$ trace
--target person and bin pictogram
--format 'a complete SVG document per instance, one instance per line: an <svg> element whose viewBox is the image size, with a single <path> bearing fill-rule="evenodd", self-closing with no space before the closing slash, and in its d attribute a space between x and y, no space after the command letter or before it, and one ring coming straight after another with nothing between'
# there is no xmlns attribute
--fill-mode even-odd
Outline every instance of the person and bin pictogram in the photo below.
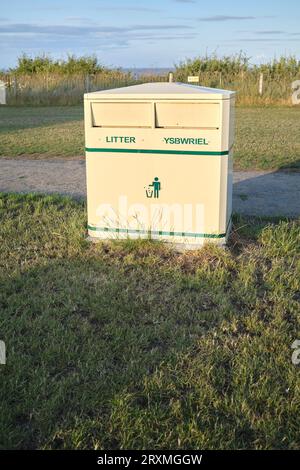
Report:
<svg viewBox="0 0 300 470"><path fill-rule="evenodd" d="M147 198L153 198L151 197L157 198L159 197L159 193L161 190L161 182L160 182L158 177L155 177L152 183L147 186L149 187L145 188L146 190L146 194ZM154 189L151 189L152 188Z"/></svg>

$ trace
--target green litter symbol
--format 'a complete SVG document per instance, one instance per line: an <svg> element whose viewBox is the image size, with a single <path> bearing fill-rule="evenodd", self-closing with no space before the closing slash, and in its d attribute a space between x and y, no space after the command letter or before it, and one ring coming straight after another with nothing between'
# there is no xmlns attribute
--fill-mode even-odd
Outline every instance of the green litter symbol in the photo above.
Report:
<svg viewBox="0 0 300 470"><path fill-rule="evenodd" d="M159 198L159 194L161 190L161 184L158 177L155 177L152 183L148 185L149 186L145 188L146 192L146 197L149 198ZM154 189L151 189L152 188Z"/></svg>

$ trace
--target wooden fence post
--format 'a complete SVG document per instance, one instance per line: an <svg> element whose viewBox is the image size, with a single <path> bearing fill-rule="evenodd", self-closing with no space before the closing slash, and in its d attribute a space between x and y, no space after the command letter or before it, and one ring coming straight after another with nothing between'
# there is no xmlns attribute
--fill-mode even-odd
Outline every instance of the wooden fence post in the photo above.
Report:
<svg viewBox="0 0 300 470"><path fill-rule="evenodd" d="M5 105L6 105L6 85L4 81L0 81L0 104Z"/></svg>
<svg viewBox="0 0 300 470"><path fill-rule="evenodd" d="M263 92L263 73L260 73L259 80L259 95L262 96Z"/></svg>
<svg viewBox="0 0 300 470"><path fill-rule="evenodd" d="M88 92L90 91L90 76L87 74L85 77L85 91Z"/></svg>
<svg viewBox="0 0 300 470"><path fill-rule="evenodd" d="M17 98L18 91L18 87L17 78L18 77L14 76L13 83L14 93L14 97Z"/></svg>
<svg viewBox="0 0 300 470"><path fill-rule="evenodd" d="M170 83L173 82L173 72L169 72L168 76L168 80Z"/></svg>

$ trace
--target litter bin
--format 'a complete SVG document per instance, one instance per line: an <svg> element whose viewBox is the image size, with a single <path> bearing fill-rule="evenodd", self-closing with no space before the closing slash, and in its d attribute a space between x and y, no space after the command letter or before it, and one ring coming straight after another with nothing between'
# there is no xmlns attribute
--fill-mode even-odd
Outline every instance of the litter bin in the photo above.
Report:
<svg viewBox="0 0 300 470"><path fill-rule="evenodd" d="M91 239L126 238L151 238L179 244L184 248L198 248L207 240L224 245L229 234L232 208L232 154L234 119L234 92L178 83L148 83L139 85L88 93L84 96L87 182L88 232Z"/></svg>

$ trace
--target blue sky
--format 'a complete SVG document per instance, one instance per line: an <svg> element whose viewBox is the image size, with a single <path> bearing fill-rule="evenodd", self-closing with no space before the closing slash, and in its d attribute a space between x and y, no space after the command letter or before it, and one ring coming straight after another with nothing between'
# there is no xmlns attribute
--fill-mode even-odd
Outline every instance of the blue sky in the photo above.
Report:
<svg viewBox="0 0 300 470"><path fill-rule="evenodd" d="M17 57L24 52L30 55L49 53L55 58L64 58L69 53L79 55L96 53L101 63L110 66L135 67L170 67L184 58L215 52L219 55L233 54L243 50L251 59L253 63L264 62L282 54L292 54L300 58L300 0L254 0L247 2L227 0L202 1L198 0L64 0L6 0L1 2L0 17L0 69L15 66Z"/></svg>

